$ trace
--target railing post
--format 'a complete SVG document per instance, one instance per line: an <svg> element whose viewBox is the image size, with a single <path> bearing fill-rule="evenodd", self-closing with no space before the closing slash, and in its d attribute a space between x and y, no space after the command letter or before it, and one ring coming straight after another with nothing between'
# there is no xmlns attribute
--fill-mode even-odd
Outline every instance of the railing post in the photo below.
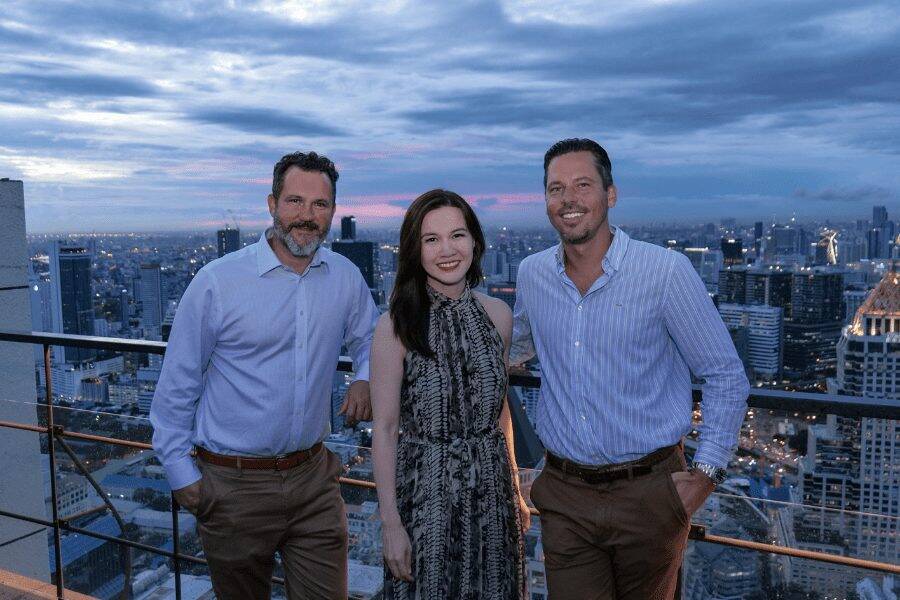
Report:
<svg viewBox="0 0 900 600"><path fill-rule="evenodd" d="M171 500L172 521L173 543L173 552L174 556L173 561L175 589L175 596L176 600L181 600L181 577L180 554L179 529L178 515L180 507L173 493L170 492Z"/></svg>
<svg viewBox="0 0 900 600"><path fill-rule="evenodd" d="M55 434L56 435L53 412L50 358L50 347L49 343L43 343L43 353L45 380L45 404L48 432L48 448L50 479L52 516L54 543L54 555L56 574L56 591L58 600L64 600L64 593L63 570L61 555L61 543L56 474Z"/></svg>

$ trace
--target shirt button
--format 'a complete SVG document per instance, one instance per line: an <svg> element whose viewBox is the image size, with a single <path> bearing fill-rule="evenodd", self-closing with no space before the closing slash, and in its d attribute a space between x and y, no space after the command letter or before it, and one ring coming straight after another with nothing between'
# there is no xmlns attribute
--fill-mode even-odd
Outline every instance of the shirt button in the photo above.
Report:
<svg viewBox="0 0 900 600"><path fill-rule="evenodd" d="M586 417L585 415L581 415L581 419L582 421L586 421Z"/></svg>
<svg viewBox="0 0 900 600"><path fill-rule="evenodd" d="M578 305L578 309L580 312L583 308L583 305Z"/></svg>
<svg viewBox="0 0 900 600"><path fill-rule="evenodd" d="M576 347L580 346L580 341L575 341L575 345Z"/></svg>

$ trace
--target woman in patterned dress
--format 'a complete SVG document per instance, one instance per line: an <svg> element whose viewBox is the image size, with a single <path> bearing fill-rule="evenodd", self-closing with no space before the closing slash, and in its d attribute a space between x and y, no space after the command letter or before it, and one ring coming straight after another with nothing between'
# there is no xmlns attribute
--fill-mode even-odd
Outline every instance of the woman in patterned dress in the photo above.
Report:
<svg viewBox="0 0 900 600"><path fill-rule="evenodd" d="M511 422L506 400L507 377L506 366L512 327L512 314L506 303L471 290L481 282L480 262L485 246L482 230L470 206L456 193L434 189L415 199L406 214L400 233L400 261L389 313L381 316L376 328L371 357L371 384L375 424L372 447L381 514L385 565L385 599L478 599L519 600L525 597L523 535L530 523L530 513L518 487Z"/></svg>

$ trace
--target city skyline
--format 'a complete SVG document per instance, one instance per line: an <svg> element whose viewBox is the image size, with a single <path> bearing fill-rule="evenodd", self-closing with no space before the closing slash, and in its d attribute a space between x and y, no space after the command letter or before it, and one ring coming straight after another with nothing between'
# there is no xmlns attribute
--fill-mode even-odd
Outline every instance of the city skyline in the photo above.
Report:
<svg viewBox="0 0 900 600"><path fill-rule="evenodd" d="M540 225L545 221L541 184L543 151L555 140L576 135L595 138L609 150L621 201L612 214L618 222L717 220L722 217L757 220L821 217L856 218L871 204L884 205L892 215L900 213L900 181L897 56L900 52L900 9L890 3L868 2L846 6L807 2L742 5L680 0L627 2L599 11L588 2L538 2L523 0L434 5L396 1L378 4L266 2L127 5L100 1L89 7L47 2L12 2L0 21L0 49L5 65L0 93L0 176L24 180L28 232L211 230L234 218L242 228L260 227L269 220L265 204L272 165L286 151L314 149L332 156L341 171L336 219L351 213L373 225L397 221L412 198L433 187L449 187L473 202L485 224Z"/></svg>

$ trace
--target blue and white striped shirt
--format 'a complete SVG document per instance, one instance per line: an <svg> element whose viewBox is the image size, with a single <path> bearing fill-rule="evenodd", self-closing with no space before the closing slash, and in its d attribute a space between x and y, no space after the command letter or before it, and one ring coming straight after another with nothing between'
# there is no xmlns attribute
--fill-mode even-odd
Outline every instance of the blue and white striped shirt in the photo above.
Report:
<svg viewBox="0 0 900 600"><path fill-rule="evenodd" d="M511 364L519 364L537 354L542 368L541 395L537 410L537 432L548 451L582 464L609 464L637 459L663 446L675 444L691 430L692 403L691 373L703 379L702 423L696 460L725 468L737 444L737 436L746 411L749 384L729 333L686 255L631 239L619 228L612 228L614 239L602 262L603 272L583 297L566 273L560 244L524 259L518 271Z"/></svg>
<svg viewBox="0 0 900 600"><path fill-rule="evenodd" d="M180 300L149 418L154 426L153 444L172 488L177 490L201 478L189 451L197 444L217 453L250 456L273 456L307 448L322 440L330 430L332 384L342 344L348 347L358 379L368 380L369 351L378 311L359 269L345 257L320 246L304 274L297 273L281 264L264 235L258 242L212 262L199 271Z"/></svg>

